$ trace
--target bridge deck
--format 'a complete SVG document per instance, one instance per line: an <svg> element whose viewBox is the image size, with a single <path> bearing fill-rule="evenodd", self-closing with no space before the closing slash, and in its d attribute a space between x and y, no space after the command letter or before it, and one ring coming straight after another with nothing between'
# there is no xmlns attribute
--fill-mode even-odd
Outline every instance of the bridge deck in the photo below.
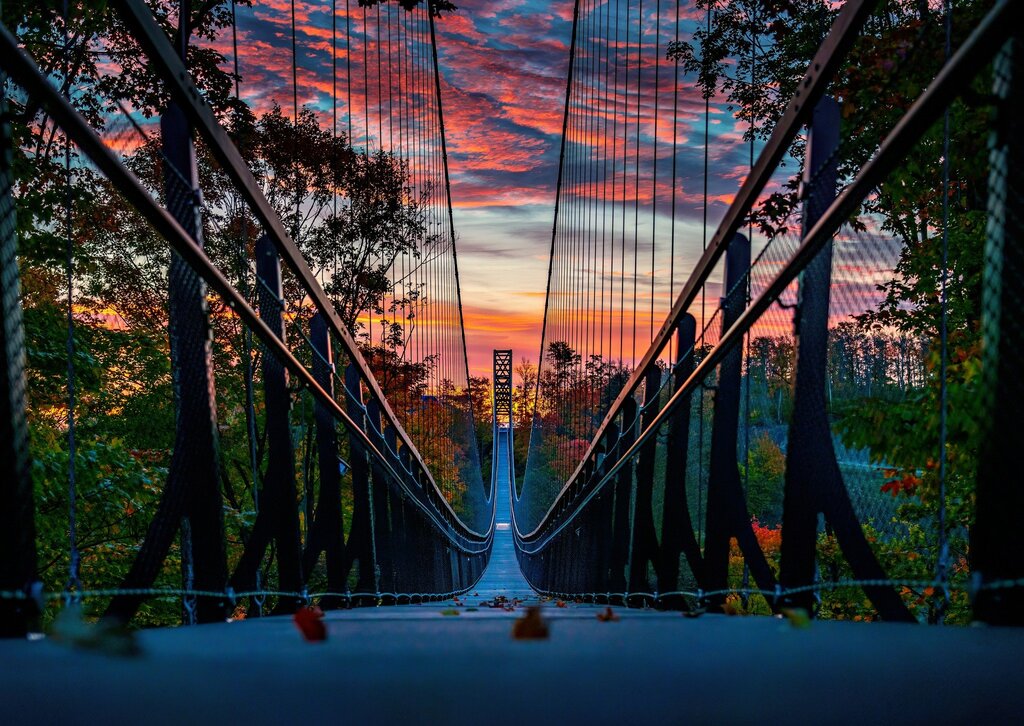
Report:
<svg viewBox="0 0 1024 726"><path fill-rule="evenodd" d="M773 618L708 615L692 620L675 613L618 609L619 621L600 622L593 606L542 607L551 631L547 640L515 640L510 633L521 612L479 607L474 600L533 597L517 568L510 529L498 528L491 564L462 608L450 603L336 611L327 614L328 641L305 643L287 616L203 626L142 631L137 635L141 656L118 657L66 647L52 641L0 641L0 705L5 723L249 723L288 723L316 719L358 724L478 722L484 724L687 722L948 722L987 719L1016 723L1024 711L1024 679L1020 667L1024 629L947 629L905 625L820 622L801 630ZM508 487L499 484L500 524L508 521Z"/></svg>
<svg viewBox="0 0 1024 726"><path fill-rule="evenodd" d="M329 641L315 644L303 642L288 617L140 632L141 657L121 658L65 648L53 642L0 641L0 698L6 723L208 723L290 723L318 717L346 723L438 723L475 721L484 724L598 723L681 722L956 722L983 718L1016 723L1024 711L1024 680L1020 668L1024 631L1005 629L941 629L907 625L820 623L799 631L775 619L708 616L693 620L675 614L622 611L619 622L597 622L591 608L548 609L552 633L547 641L514 641L510 636L511 623L520 613L486 610L445 617L437 605L341 611L328 615Z"/></svg>
<svg viewBox="0 0 1024 726"><path fill-rule="evenodd" d="M496 596L503 596L510 600L514 599L529 600L536 597L520 570L516 557L511 527L511 484L509 480L508 451L507 443L508 432L499 430L497 443L495 447L496 463L496 527L491 557L488 566L474 589L470 601L481 599L493 600Z"/></svg>

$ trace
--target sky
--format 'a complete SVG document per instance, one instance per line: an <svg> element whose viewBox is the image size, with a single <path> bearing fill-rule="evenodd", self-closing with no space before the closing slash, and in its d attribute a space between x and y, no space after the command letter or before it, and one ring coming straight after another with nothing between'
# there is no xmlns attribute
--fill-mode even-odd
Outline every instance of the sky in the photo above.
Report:
<svg viewBox="0 0 1024 726"><path fill-rule="evenodd" d="M490 375L492 349L513 348L515 359L538 359L543 318L574 4L569 0L457 0L459 10L437 21L437 43L468 354L472 375ZM659 327L668 305L702 248L702 215L704 103L691 79L680 77L678 87L663 49L675 31L675 3L643 3L645 22L642 94L634 92L644 127L636 132L647 150L658 138L658 162L635 172L638 185L654 176L650 193L638 210L641 241L637 259L654 245L660 256L640 287L650 286L656 309L641 316L644 329ZM256 0L252 8L239 8L238 32L243 97L258 110L275 101L290 108L292 59L289 0ZM337 86L332 85L332 3L295 1L298 99L328 115ZM725 107L714 102L709 119L710 162L717 171L709 181L711 223L718 218L747 171L748 150L740 127ZM580 33L590 38L608 35L599 15L614 6L599 0L584 0L589 20ZM579 74L577 106L592 101L601 94L599 74L588 81L585 70ZM697 25L693 9L682 8L679 36L685 40ZM668 220L673 187L669 172L675 143L676 216L674 229ZM357 119L366 112L366 127L374 127L372 115L353 101L352 112ZM231 59L230 39L218 40L218 49ZM665 111L677 92L675 124ZM578 134L574 148L587 150L590 141ZM662 117L652 128L650 123L660 103ZM587 53L582 44L579 65L585 69ZM672 254L667 256L668 234L673 238ZM343 61L337 82L345 85ZM621 0L635 14L639 5ZM351 0L353 17L361 12ZM335 0L340 13L346 3ZM653 24L660 7L661 22Z"/></svg>

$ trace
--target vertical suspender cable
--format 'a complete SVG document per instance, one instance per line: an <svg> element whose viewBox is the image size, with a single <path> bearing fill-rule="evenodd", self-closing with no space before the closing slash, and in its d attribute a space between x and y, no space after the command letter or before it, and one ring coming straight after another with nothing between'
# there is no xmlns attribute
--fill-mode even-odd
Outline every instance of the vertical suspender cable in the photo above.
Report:
<svg viewBox="0 0 1024 726"><path fill-rule="evenodd" d="M601 211L601 254L599 316L599 345L598 352L603 362L605 353L604 345L607 272L606 262L607 258L608 208L608 100L611 93L608 84L610 61L610 41L608 37L610 20L610 0L605 0L603 22L601 28L601 36L604 40L603 82L601 86L601 115L603 120L602 137L602 162L600 203Z"/></svg>
<svg viewBox="0 0 1024 726"><path fill-rule="evenodd" d="M709 129L711 89L703 89L705 99L704 124L703 173L702 242L703 251L707 250L709 169ZM703 542L704 524L704 489L706 476L698 469L700 479L697 487L698 499L697 504L698 542ZM702 383L700 387L699 418L699 448L701 465L704 461L705 439L705 389ZM699 337L702 347L705 343L703 334L706 329L706 305L707 287L704 283L701 294L701 332ZM704 46L702 50L702 64L706 64L707 45L712 27L712 7L709 3L706 13L706 30Z"/></svg>
<svg viewBox="0 0 1024 726"><path fill-rule="evenodd" d="M749 488L750 454L750 382L749 368L744 376L744 457L743 490L745 495ZM751 22L750 73L751 93L755 93L757 80L756 71L757 17L755 9ZM755 136L755 118L751 109L750 123L749 162L749 173L753 172ZM751 273L748 268L744 279L745 292L744 305L749 304L751 297ZM742 586L745 592L749 586L750 569L745 557L742 575ZM745 335L745 363L749 367L751 332L749 329ZM748 239L753 242L753 223L752 218L748 224ZM744 594L742 600L743 607L747 608L748 596Z"/></svg>
<svg viewBox="0 0 1024 726"><path fill-rule="evenodd" d="M428 9L428 13L433 64L437 110L437 118L439 125L441 153L443 164L443 178L450 236L449 241L451 248L451 263L453 268L458 317L458 324L461 332L462 358L467 384L467 393L470 389L468 355L465 334L465 327L456 249L455 233L448 158L445 131L435 25L433 13Z"/></svg>
<svg viewBox="0 0 1024 726"><path fill-rule="evenodd" d="M259 467L257 457L257 443L255 408L255 396L252 359L252 330L247 326L243 326L243 356L245 360L244 378L245 394L245 408L252 496L254 511L259 512ZM243 296L248 300L248 257L247 252L248 236L247 211L244 202L239 202L240 216L240 237L237 251L240 287ZM240 76L238 46L236 2L231 0L231 20L235 100L240 102Z"/></svg>
<svg viewBox="0 0 1024 726"><path fill-rule="evenodd" d="M612 81L612 176L611 211L612 218L610 234L609 310L609 361L614 360L615 312L615 271L616 225L618 206L618 142L619 138L618 121L618 105L619 91L618 87L619 67L619 54L620 0L615 0L614 39L614 45ZM621 347L619 353L619 363L621 363Z"/></svg>
<svg viewBox="0 0 1024 726"><path fill-rule="evenodd" d="M639 240L640 174L641 139L642 95L642 73L643 15L642 17L643 0L638 0L637 66L636 107L636 137L634 193L633 269L632 314L631 341L631 361L630 368L635 367L636 360L637 317Z"/></svg>
<svg viewBox="0 0 1024 726"><path fill-rule="evenodd" d="M348 131L348 141L350 145L354 145L353 128L352 85L352 66L351 17L350 0L345 0L346 15L345 20L346 46L346 67L347 107L346 111Z"/></svg>
<svg viewBox="0 0 1024 726"><path fill-rule="evenodd" d="M944 112L942 180L943 190L942 217L942 268L940 282L941 319L940 324L940 388L939 475L938 532L938 549L935 573L936 580L941 584L942 598L939 606L938 621L942 623L949 601L949 595L947 586L949 548L946 528L947 524L946 498L947 488L947 460L946 445L947 441L948 391L947 373L948 365L948 299L949 241L950 147L950 109L948 104ZM945 0L945 62L951 57L953 0Z"/></svg>
<svg viewBox="0 0 1024 726"><path fill-rule="evenodd" d="M651 268L649 322L649 338L652 342L654 338L655 302L656 243L658 186L658 133L660 90L661 46L661 24L661 0L657 0L655 18L655 64L653 130L652 211L651 242Z"/></svg>
<svg viewBox="0 0 1024 726"><path fill-rule="evenodd" d="M66 596L69 600L77 598L81 590L80 575L80 556L77 539L76 422L76 395L74 359L75 355L73 296L74 275L72 213L73 194L72 190L71 141L65 134L64 154L65 170L65 207L64 211L65 253L65 281L67 286L66 307L66 346L67 364L66 373L67 395L68 485L69 545L69 566ZM64 0L62 8L64 85L66 98L70 98L71 89L70 40L69 24L70 20L68 0Z"/></svg>
<svg viewBox="0 0 1024 726"><path fill-rule="evenodd" d="M622 153L622 185L619 203L621 214L620 247L619 299L618 310L619 319L618 342L619 346L618 359L620 367L624 362L623 339L625 310L624 303L625 274L626 270L625 256L627 163L628 149L629 109L628 86L629 34L630 0L626 0L626 48L624 74L623 108L622 119L623 124L622 139L623 146ZM621 21L617 21L616 36Z"/></svg>
<svg viewBox="0 0 1024 726"><path fill-rule="evenodd" d="M566 98L563 117L559 167L556 183L556 195L554 211L554 216L545 301L545 307L542 325L540 354L538 360L538 384L535 391L534 410L536 412L539 400L539 375L544 356L544 347L547 333L548 317L552 283L552 273L555 254L555 242L557 234L559 210L561 202L568 126L575 60L579 14L579 0L575 0L573 10L573 20L566 88Z"/></svg>
<svg viewBox="0 0 1024 726"><path fill-rule="evenodd" d="M295 176L295 220L293 226L292 236L297 242L299 235L300 211L300 203L301 199L298 145L297 133L299 124L297 74L297 48L295 0L291 0L290 4L292 67L293 122L296 136L292 141L293 165L293 172Z"/></svg>
<svg viewBox="0 0 1024 726"><path fill-rule="evenodd" d="M670 310L675 298L674 285L675 263L676 221L677 191L678 156L678 111L679 59L674 62L673 80L672 151L671 180L671 199L670 216L671 220L670 235L670 256L669 295L668 304ZM679 41L680 2L676 2L674 44L678 47ZM675 357L672 351L675 344L675 336L672 337L669 348L669 360L674 363ZM677 353L682 354L683 350Z"/></svg>

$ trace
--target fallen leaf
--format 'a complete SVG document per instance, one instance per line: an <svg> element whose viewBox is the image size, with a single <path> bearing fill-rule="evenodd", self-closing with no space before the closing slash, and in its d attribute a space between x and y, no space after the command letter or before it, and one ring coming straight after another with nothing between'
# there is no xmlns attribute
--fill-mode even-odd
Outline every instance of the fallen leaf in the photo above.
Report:
<svg viewBox="0 0 1024 726"><path fill-rule="evenodd" d="M317 606L313 606L300 609L293 616L294 622L306 641L313 642L325 641L327 638L327 632L325 624L323 621L323 611Z"/></svg>
<svg viewBox="0 0 1024 726"><path fill-rule="evenodd" d="M138 656L141 652L133 632L114 620L101 620L93 625L85 621L78 604L72 604L62 610L55 620L53 631L54 640L76 647L99 651L108 655L123 656Z"/></svg>
<svg viewBox="0 0 1024 726"><path fill-rule="evenodd" d="M456 609L452 608L448 608L440 611L441 616L457 616L461 613Z"/></svg>
<svg viewBox="0 0 1024 726"><path fill-rule="evenodd" d="M729 616L737 616L745 614L743 610L735 605L731 602L727 601L721 605L721 607L725 614Z"/></svg>
<svg viewBox="0 0 1024 726"><path fill-rule="evenodd" d="M619 620L619 616L613 611L611 607L606 607L604 611L600 612L596 615L597 619L602 622L617 621Z"/></svg>
<svg viewBox="0 0 1024 726"><path fill-rule="evenodd" d="M565 601L561 600L557 600L555 605L559 608L563 608L567 607L567 605Z"/></svg>
<svg viewBox="0 0 1024 726"><path fill-rule="evenodd" d="M803 608L783 608L781 612L793 627L802 629L811 627L811 620L808 611Z"/></svg>
<svg viewBox="0 0 1024 726"><path fill-rule="evenodd" d="M515 621L513 625L512 636L515 639L547 639L549 636L549 626L542 616L540 607L534 606L530 606L523 617Z"/></svg>

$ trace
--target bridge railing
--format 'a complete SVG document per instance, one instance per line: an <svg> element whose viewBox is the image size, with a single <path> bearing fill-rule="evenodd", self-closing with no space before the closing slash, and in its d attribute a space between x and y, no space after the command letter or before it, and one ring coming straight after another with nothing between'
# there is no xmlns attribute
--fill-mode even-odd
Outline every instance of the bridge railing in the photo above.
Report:
<svg viewBox="0 0 1024 726"><path fill-rule="evenodd" d="M45 362L47 351L29 350L29 393L53 386L54 416L67 417L70 449L44 450L40 427L19 454L0 508L17 513L4 530L18 546L4 547L0 621L13 632L23 630L38 607L86 599L86 612L125 621L145 605L145 622L176 620L151 602L169 599L188 623L287 611L313 601L327 607L443 598L471 587L488 561L493 529L493 500L481 483L468 384L460 388L450 380L466 364L460 329L452 330L442 345L419 344L423 361L386 343L358 342L351 330L361 307L339 305L341 269L315 274L272 200L272 176L255 177L239 146L253 140L233 117L227 127L213 113L144 3L123 2L117 11L162 79L158 93L172 100L158 127L114 94L96 100L102 112L86 118L31 60L6 28L1 28L5 102L13 109L18 137L5 130L3 152L38 170L38 188L57 200L60 213L34 228L68 244L66 291L71 367L66 382ZM416 216L409 223L415 251L402 262L419 268L435 258L454 265L452 230ZM369 165L368 174L407 174L400 158L329 147L330 164ZM3 202L25 211L21 229L33 230L39 199L5 167ZM71 539L33 528L33 498L39 508L69 510ZM462 325L456 308L418 311L426 325ZM33 131L66 152L45 157L26 141ZM153 428L109 439L120 417ZM11 381L18 381L16 360L25 353L12 343L5 360ZM16 429L26 430L23 401L11 410ZM14 224L4 227L5 250L16 249ZM436 290L424 289L438 305L448 305ZM296 215L313 202L296 201ZM15 274L11 254L4 275ZM358 279L343 289L359 292ZM457 360L435 360L456 351Z"/></svg>
<svg viewBox="0 0 1024 726"><path fill-rule="evenodd" d="M995 60L996 92L1012 87L1011 3L976 11L976 22L945 27L938 19L900 29L871 3L848 2L842 10L643 358L602 377L571 354L587 354L557 331L587 331L593 313L557 303L558 286L549 286L547 334L523 497L515 509L517 549L524 572L534 588L561 597L698 610L771 613L792 607L839 619L964 620L974 617L1012 622L1021 583L1011 528L993 513L1015 511L1015 495L993 476L997 435L981 426L994 409L977 407L977 399L1017 385L997 380L998 357L981 360L1003 336L991 326L995 308L1011 331L1018 326L992 298L981 299L1001 277L992 239L1013 237L1012 171L985 158L989 131L998 150L1013 135L985 123L1001 102L986 94ZM570 243L561 247L556 223L552 281L580 263ZM879 106L916 98L891 127L881 127ZM770 213L787 188L800 203L785 215ZM566 119L589 99L573 93L571 79ZM560 203L573 202L573 187L560 186ZM576 178L600 178L601 171L576 171ZM877 57L878 48L898 49L892 57ZM550 345L568 340L567 352Z"/></svg>

